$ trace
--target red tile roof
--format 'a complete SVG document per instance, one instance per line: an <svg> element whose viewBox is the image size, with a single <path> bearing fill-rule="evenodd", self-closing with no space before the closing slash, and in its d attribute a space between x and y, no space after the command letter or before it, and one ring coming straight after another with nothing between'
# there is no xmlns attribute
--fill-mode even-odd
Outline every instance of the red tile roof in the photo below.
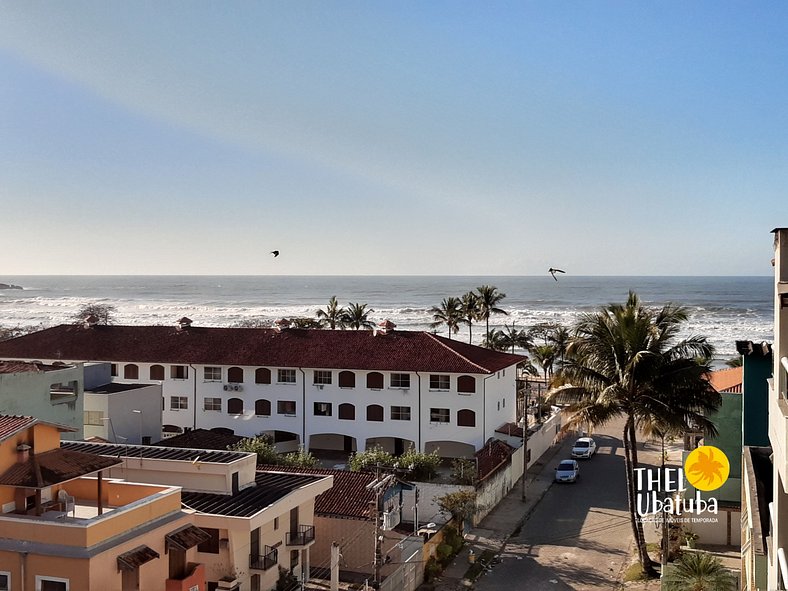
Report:
<svg viewBox="0 0 788 591"><path fill-rule="evenodd" d="M26 462L14 464L4 473L0 477L0 485L7 486L31 488L43 488L71 480L106 469L122 463L119 459L55 448L39 454L31 454Z"/></svg>
<svg viewBox="0 0 788 591"><path fill-rule="evenodd" d="M19 432L28 428L39 422L37 418L26 416L20 416L0 415L0 442L14 435Z"/></svg>
<svg viewBox="0 0 788 591"><path fill-rule="evenodd" d="M477 461L478 479L481 481L495 473L498 469L506 463L514 452L514 448L505 442L497 439L491 439L484 447L475 453L475 457Z"/></svg>
<svg viewBox="0 0 788 591"><path fill-rule="evenodd" d="M421 331L398 331L375 335L372 331L287 329L279 332L273 329L245 328L214 328L190 327L182 330L166 326L108 326L61 325L0 343L0 357L20 359L56 359L90 361L268 366L273 367L295 367L460 373L493 373L525 360L523 356L497 352Z"/></svg>
<svg viewBox="0 0 788 591"><path fill-rule="evenodd" d="M709 381L714 389L718 392L741 393L743 381L743 367L736 367L734 368L723 369L714 371L709 374Z"/></svg>
<svg viewBox="0 0 788 591"><path fill-rule="evenodd" d="M0 361L0 374L23 373L29 372L34 373L40 373L48 371L60 370L69 366L65 364L49 365L40 363L17 361Z"/></svg>
<svg viewBox="0 0 788 591"><path fill-rule="evenodd" d="M375 493L366 489L367 485L375 479L375 475L370 472L355 472L342 470L315 468L307 468L273 465L259 465L257 470L268 472L278 472L323 475L332 475L334 479L332 488L316 497L315 504L315 514L324 516L348 518L371 521L370 510L370 504L375 502Z"/></svg>

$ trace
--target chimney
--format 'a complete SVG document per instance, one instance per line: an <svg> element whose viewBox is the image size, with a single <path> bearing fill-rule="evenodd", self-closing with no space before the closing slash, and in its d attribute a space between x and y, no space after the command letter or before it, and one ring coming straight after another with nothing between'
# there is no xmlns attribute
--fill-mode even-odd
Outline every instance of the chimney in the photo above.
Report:
<svg viewBox="0 0 788 591"><path fill-rule="evenodd" d="M31 446L25 443L22 443L17 446L17 463L24 463L28 461L31 448Z"/></svg>
<svg viewBox="0 0 788 591"><path fill-rule="evenodd" d="M99 318L94 314L90 314L84 318L84 327L87 328L91 328L97 325L99 321Z"/></svg>
<svg viewBox="0 0 788 591"><path fill-rule="evenodd" d="M278 334L291 326L291 322L286 318L282 318L274 321L274 329Z"/></svg>
<svg viewBox="0 0 788 591"><path fill-rule="evenodd" d="M177 321L178 326L178 330L183 330L187 329L191 326L192 322L192 320L185 316L183 317Z"/></svg>
<svg viewBox="0 0 788 591"><path fill-rule="evenodd" d="M378 329L376 333L377 334L385 335L392 331L396 328L396 324L387 319L378 324Z"/></svg>

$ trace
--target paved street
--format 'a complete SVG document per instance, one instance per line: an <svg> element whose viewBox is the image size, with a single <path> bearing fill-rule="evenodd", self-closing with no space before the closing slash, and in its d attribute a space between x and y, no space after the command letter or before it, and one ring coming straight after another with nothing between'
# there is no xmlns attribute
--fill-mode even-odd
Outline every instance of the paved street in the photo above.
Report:
<svg viewBox="0 0 788 591"><path fill-rule="evenodd" d="M600 449L591 460L581 460L580 478L576 484L553 484L536 507L518 536L511 538L502 555L502 562L478 581L476 588L482 591L510 590L514 587L531 591L598 590L614 590L621 569L627 559L632 537L626 506L626 499L623 446L620 435L624 423L616 421L593 435ZM569 455L563 451L545 467L545 477L549 477L558 461ZM654 453L648 453L643 459L650 460Z"/></svg>

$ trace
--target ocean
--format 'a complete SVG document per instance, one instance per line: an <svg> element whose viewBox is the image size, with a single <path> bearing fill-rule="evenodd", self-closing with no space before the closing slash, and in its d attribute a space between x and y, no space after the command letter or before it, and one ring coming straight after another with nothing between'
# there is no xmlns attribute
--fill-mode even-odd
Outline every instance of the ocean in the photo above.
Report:
<svg viewBox="0 0 788 591"><path fill-rule="evenodd" d="M335 295L343 306L350 302L369 304L371 319L377 322L388 318L403 330L430 330L430 308L449 296L459 296L484 284L494 285L507 296L499 306L509 314L491 317L491 328L513 323L519 328L528 328L540 322L558 322L569 326L581 313L590 312L610 302L623 303L629 290L634 290L647 304L657 306L670 302L687 306L691 314L684 336L701 335L708 337L722 359L735 355L735 340L769 341L773 338L773 277L578 277L559 274L559 282L548 276L459 277L445 276L0 276L0 282L24 286L24 290L0 290L0 326L49 326L71 322L76 311L89 302L115 305L115 324L150 325L172 324L185 315L201 326L229 326L247 319L274 320L281 317L312 316ZM473 326L473 342L477 344L482 340L483 325ZM452 337L468 341L467 325ZM436 332L446 335L446 328Z"/></svg>

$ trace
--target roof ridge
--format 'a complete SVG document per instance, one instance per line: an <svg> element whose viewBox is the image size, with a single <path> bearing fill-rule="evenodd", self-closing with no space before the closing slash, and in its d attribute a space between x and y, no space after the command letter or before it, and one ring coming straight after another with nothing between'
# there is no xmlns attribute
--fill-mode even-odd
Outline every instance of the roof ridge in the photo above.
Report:
<svg viewBox="0 0 788 591"><path fill-rule="evenodd" d="M450 351L465 361L476 367L489 374L493 373L492 371L486 368L471 360L443 342L437 335L425 331L421 331L422 333L436 342L441 346Z"/></svg>

